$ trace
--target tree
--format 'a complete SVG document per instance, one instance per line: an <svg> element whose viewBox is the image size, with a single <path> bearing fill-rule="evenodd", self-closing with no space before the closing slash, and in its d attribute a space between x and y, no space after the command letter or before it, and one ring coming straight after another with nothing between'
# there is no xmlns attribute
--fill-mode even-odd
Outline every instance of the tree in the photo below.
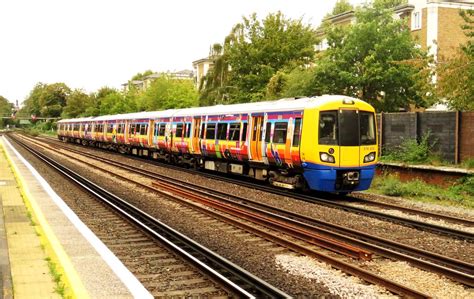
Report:
<svg viewBox="0 0 474 299"><path fill-rule="evenodd" d="M346 0L338 0L335 5L332 11L331 15L336 15L353 10L353 6Z"/></svg>
<svg viewBox="0 0 474 299"><path fill-rule="evenodd" d="M68 96L66 100L66 105L63 110L62 115L63 118L75 118L81 116L85 116L87 107L89 106L91 101L90 97L81 90L75 88Z"/></svg>
<svg viewBox="0 0 474 299"><path fill-rule="evenodd" d="M165 74L163 74L154 80L146 91L137 98L139 110L151 111L178 108L184 108L196 106L198 105L198 99L199 95L194 86L194 83L190 80L183 80L170 78Z"/></svg>
<svg viewBox="0 0 474 299"><path fill-rule="evenodd" d="M216 42L212 47L210 53L209 58L213 59L213 66L204 77L199 88L200 93L199 102L199 106L207 106L214 105L217 103L224 103L228 98L229 91L227 85L229 70L229 66L227 58L223 52L224 46ZM228 44L227 40L224 44Z"/></svg>
<svg viewBox="0 0 474 299"><path fill-rule="evenodd" d="M474 111L474 10L470 10L466 11L461 11L460 14L464 19L465 23L462 27L468 39L466 44L462 46L457 55L445 62L440 64L438 68L438 93L445 98L449 106L453 109L464 111Z"/></svg>
<svg viewBox="0 0 474 299"><path fill-rule="evenodd" d="M10 116L12 112L13 104L8 101L5 97L1 96L0 97L0 117L6 117ZM4 127L7 124L8 120L9 119L6 119L0 118L0 127Z"/></svg>
<svg viewBox="0 0 474 299"><path fill-rule="evenodd" d="M66 100L71 91L67 85L63 83L55 83L51 84L37 83L28 97L25 101L24 106L22 112L28 115L33 114L44 117L58 117L61 115L63 108L66 104Z"/></svg>
<svg viewBox="0 0 474 299"><path fill-rule="evenodd" d="M375 4L387 1L375 1L373 6L367 6L355 11L356 23L350 26L343 27L339 26L326 27L326 35L329 47L315 63L313 84L317 94L329 93L346 95L358 97L372 104L379 111L396 111L400 108L407 107L411 104L425 107L433 102L433 92L431 82L431 75L430 60L425 52L417 47L406 25L404 20L397 20L392 17L393 12Z"/></svg>
<svg viewBox="0 0 474 299"><path fill-rule="evenodd" d="M264 99L268 82L277 71L284 69L291 69L299 65L309 64L315 55L314 46L317 40L314 30L308 25L304 25L301 20L294 20L288 19L279 11L275 14L270 14L262 21L258 20L255 13L248 18L244 17L242 22L234 26L224 45L224 58L230 69L226 82L222 85L227 95L222 97L227 103L240 102L259 101Z"/></svg>
<svg viewBox="0 0 474 299"><path fill-rule="evenodd" d="M408 0L374 0L373 3L374 8L379 9L391 9L397 6L408 3Z"/></svg>

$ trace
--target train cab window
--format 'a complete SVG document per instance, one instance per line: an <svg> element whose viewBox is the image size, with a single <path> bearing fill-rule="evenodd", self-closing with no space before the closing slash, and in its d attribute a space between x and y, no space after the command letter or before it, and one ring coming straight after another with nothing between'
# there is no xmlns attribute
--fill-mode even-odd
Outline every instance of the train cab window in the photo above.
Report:
<svg viewBox="0 0 474 299"><path fill-rule="evenodd" d="M161 123L159 128L158 135L159 136L165 136L166 126L166 124L162 123Z"/></svg>
<svg viewBox="0 0 474 299"><path fill-rule="evenodd" d="M242 134L242 142L245 142L247 137L247 130L248 124L246 121L243 125Z"/></svg>
<svg viewBox="0 0 474 299"><path fill-rule="evenodd" d="M206 139L215 139L215 132L216 124L214 123L209 123L207 124L206 135Z"/></svg>
<svg viewBox="0 0 474 299"><path fill-rule="evenodd" d="M273 143L278 143L283 144L286 142L288 123L286 122L276 122L275 125L273 137Z"/></svg>
<svg viewBox="0 0 474 299"><path fill-rule="evenodd" d="M369 112L360 112L359 116L360 130L360 144L363 145L372 145L376 144L375 120L374 113L370 112Z"/></svg>
<svg viewBox="0 0 474 299"><path fill-rule="evenodd" d="M324 111L320 112L319 123L319 144L332 145L337 145L338 143L337 117L337 111Z"/></svg>
<svg viewBox="0 0 474 299"><path fill-rule="evenodd" d="M177 124L176 128L175 137L183 137L183 123L178 123L180 124Z"/></svg>
<svg viewBox="0 0 474 299"><path fill-rule="evenodd" d="M190 138L191 132L191 123L187 123L186 126L185 136L186 138Z"/></svg>
<svg viewBox="0 0 474 299"><path fill-rule="evenodd" d="M359 127L359 114L357 110L342 110L342 108L339 112L338 126L339 128L339 146L360 146Z"/></svg>
<svg viewBox="0 0 474 299"><path fill-rule="evenodd" d="M237 141L239 140L240 130L240 123L232 123L230 124L229 133L229 140L233 141Z"/></svg>
<svg viewBox="0 0 474 299"><path fill-rule="evenodd" d="M292 146L295 147L296 147L300 145L300 138L301 122L301 118L296 118L295 121L293 137L293 141Z"/></svg>
<svg viewBox="0 0 474 299"><path fill-rule="evenodd" d="M219 123L217 127L217 139L220 140L226 140L227 130L227 123Z"/></svg>
<svg viewBox="0 0 474 299"><path fill-rule="evenodd" d="M267 122L266 125L265 138L265 142L268 143L270 142L271 130L272 124L271 122Z"/></svg>
<svg viewBox="0 0 474 299"><path fill-rule="evenodd" d="M148 125L146 124L141 124L139 134L142 135L147 135L147 133Z"/></svg>

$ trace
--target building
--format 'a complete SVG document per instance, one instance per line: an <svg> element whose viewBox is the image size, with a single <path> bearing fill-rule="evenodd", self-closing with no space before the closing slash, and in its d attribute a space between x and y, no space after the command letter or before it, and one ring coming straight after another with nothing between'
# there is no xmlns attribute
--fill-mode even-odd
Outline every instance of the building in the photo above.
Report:
<svg viewBox="0 0 474 299"><path fill-rule="evenodd" d="M193 67L194 71L194 80L196 88L199 88L201 84L202 78L206 75L210 68L212 68L213 64L214 64L214 60L209 57L207 57L192 62Z"/></svg>
<svg viewBox="0 0 474 299"><path fill-rule="evenodd" d="M173 71L175 72L168 71L165 73L154 73L150 75L144 77L143 80L133 80L122 84L123 92L128 92L130 86L134 86L138 90L143 91L149 88L154 80L164 75L171 79L182 80L192 80L194 76L193 70L182 70L180 71Z"/></svg>
<svg viewBox="0 0 474 299"><path fill-rule="evenodd" d="M474 9L474 0L449 1L435 0L408 0L407 4L401 5L394 8L394 17L408 19L408 25L413 35L418 42L421 48L426 50L433 55L435 61L442 61L456 54L460 45L465 43L468 40L460 26L465 23L463 18L459 14L460 10ZM354 11L349 11L344 13L332 16L324 20L336 25L347 25L355 22L355 15ZM319 31L322 41L317 47L318 51L327 49L327 42L324 38L324 32Z"/></svg>

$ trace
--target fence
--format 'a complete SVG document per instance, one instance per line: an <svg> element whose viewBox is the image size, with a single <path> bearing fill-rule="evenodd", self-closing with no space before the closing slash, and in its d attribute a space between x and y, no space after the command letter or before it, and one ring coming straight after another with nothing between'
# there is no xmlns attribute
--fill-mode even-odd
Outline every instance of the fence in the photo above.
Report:
<svg viewBox="0 0 474 299"><path fill-rule="evenodd" d="M440 153L441 157L448 161L456 163L462 162L469 159L474 158L474 112L410 112L408 113L383 113L378 115L379 134L382 151L388 148L394 148L398 146L406 139L419 139L429 132L430 136L429 141L435 143L434 151Z"/></svg>

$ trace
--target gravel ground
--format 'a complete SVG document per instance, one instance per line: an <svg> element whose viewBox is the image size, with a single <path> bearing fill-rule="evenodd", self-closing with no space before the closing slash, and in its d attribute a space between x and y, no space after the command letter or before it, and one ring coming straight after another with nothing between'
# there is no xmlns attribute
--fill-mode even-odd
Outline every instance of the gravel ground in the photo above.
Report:
<svg viewBox="0 0 474 299"><path fill-rule="evenodd" d="M382 212L386 214L410 219L422 222L427 223L433 224L445 227L454 229L471 233L474 233L474 227L469 227L459 224L452 223L442 220L438 220L402 212L398 210L392 210L376 207L370 207L370 210ZM350 206L363 208L367 208L367 205L364 204L352 203L347 204Z"/></svg>
<svg viewBox="0 0 474 299"><path fill-rule="evenodd" d="M412 200L408 200L401 197L394 197L383 195L375 194L364 191L365 192L356 192L350 195L354 197L359 197L364 199L394 204L410 208L415 208L424 210L429 212L442 213L455 217L467 219L474 220L474 209L471 209L463 207L453 206L439 205L432 203L420 202Z"/></svg>
<svg viewBox="0 0 474 299"><path fill-rule="evenodd" d="M347 282L346 293L334 291L342 287L334 287L339 284L325 281L321 266L308 261L291 258L286 255L277 256L273 253L258 249L234 234L224 231L217 226L211 226L205 223L198 217L184 210L180 206L161 197L144 192L131 185L111 184L111 178L107 179L102 175L96 174L89 170L80 171L88 175L100 184L112 186L111 191L130 200L153 215L206 246L214 250L252 272L257 273L264 279L294 296L304 296L310 294L333 297L378 297L382 294L377 290L354 286ZM471 243L445 237L362 216L352 214L342 211L250 189L222 182L216 183L216 181L199 176L150 165L145 162L136 161L123 156L114 156L117 160L135 165L139 164L142 168L191 182L212 187L221 191L227 192L261 201L275 206L334 223L367 232L399 241L443 254L449 253L451 257L458 258L472 262L474 250ZM419 270L411 267L404 269L403 275L409 285L417 285ZM365 263L364 267L387 274L392 273L389 267L383 266L378 262ZM452 289L451 294L464 294L465 288L448 281L447 288ZM436 297L442 297L447 292L439 292L435 288L431 293ZM439 278L434 274L433 283L441 283ZM311 265L302 268L293 266L302 264ZM109 152L100 154L111 158ZM344 281L342 274L334 274ZM462 288L457 291L456 287Z"/></svg>

